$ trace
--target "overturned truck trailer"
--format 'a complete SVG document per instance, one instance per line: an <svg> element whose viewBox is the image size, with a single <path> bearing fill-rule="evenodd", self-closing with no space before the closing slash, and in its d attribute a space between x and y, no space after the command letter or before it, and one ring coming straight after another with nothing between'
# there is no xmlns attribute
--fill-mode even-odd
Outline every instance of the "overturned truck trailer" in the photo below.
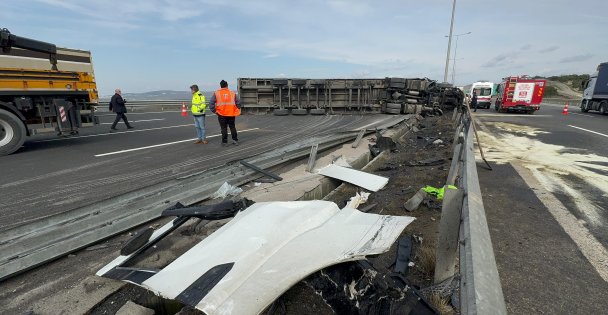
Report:
<svg viewBox="0 0 608 315"><path fill-rule="evenodd" d="M418 113L426 109L461 106L464 98L463 93L450 85L440 84L435 81L425 78L344 79L310 79L288 78L238 78L238 85L239 95L244 106L250 110L271 111L276 115L308 115L323 115L337 111L360 111L381 112L389 114L401 114Z"/></svg>

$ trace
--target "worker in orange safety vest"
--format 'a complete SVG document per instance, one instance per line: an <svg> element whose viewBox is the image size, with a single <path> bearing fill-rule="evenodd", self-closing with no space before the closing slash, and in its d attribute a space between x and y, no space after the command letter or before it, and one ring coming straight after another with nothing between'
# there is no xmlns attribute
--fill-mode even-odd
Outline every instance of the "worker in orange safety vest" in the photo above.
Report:
<svg viewBox="0 0 608 315"><path fill-rule="evenodd" d="M237 131L235 125L235 118L240 115L241 109L241 105L240 100L236 94L236 93L228 89L228 84L224 79L220 83L221 88L215 91L210 100L209 105L210 110L217 115L219 123L221 127L222 139L222 146L228 146L227 139L228 141L227 130L229 126L233 145L238 145Z"/></svg>

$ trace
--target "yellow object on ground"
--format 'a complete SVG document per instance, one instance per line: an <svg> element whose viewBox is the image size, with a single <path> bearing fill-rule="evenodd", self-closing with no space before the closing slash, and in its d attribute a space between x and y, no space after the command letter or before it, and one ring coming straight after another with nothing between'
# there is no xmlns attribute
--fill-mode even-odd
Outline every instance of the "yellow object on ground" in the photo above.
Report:
<svg viewBox="0 0 608 315"><path fill-rule="evenodd" d="M443 199L444 193L444 187L438 188L437 188L430 186L425 186L423 189L426 193L431 195L436 196L437 200L441 201ZM459 189L455 186L451 185L448 185L446 186L450 189Z"/></svg>

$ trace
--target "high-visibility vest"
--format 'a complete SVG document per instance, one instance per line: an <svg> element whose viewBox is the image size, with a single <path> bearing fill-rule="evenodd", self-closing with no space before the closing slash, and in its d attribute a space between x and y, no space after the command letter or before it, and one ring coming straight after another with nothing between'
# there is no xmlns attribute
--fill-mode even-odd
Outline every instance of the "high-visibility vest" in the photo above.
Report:
<svg viewBox="0 0 608 315"><path fill-rule="evenodd" d="M192 104L191 109L192 114L195 115L201 115L205 114L206 108L205 96L199 91L193 93L191 104Z"/></svg>
<svg viewBox="0 0 608 315"><path fill-rule="evenodd" d="M231 117L240 116L240 109L236 105L235 101L236 97L235 93L227 88L222 88L216 91L215 90L216 104L216 112L218 115Z"/></svg>

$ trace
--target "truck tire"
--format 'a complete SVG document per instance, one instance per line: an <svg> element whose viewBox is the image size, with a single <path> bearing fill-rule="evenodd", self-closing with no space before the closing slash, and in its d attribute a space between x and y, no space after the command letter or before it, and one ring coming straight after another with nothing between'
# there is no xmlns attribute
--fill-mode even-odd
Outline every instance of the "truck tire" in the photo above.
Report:
<svg viewBox="0 0 608 315"><path fill-rule="evenodd" d="M311 115L324 115L326 114L325 109L311 109L310 111Z"/></svg>
<svg viewBox="0 0 608 315"><path fill-rule="evenodd" d="M581 107L580 105L581 112L586 113L589 111L589 105L588 107L589 101L587 100L582 100L581 103Z"/></svg>
<svg viewBox="0 0 608 315"><path fill-rule="evenodd" d="M274 109L273 112L274 115L277 116L287 116L289 114L289 110L287 109Z"/></svg>
<svg viewBox="0 0 608 315"><path fill-rule="evenodd" d="M21 120L17 116L10 112L2 109L0 109L0 156L11 154L20 148L24 142L27 134L25 126Z"/></svg>
<svg viewBox="0 0 608 315"><path fill-rule="evenodd" d="M308 113L307 109L292 109L291 113L293 114L291 115L297 115L301 116L303 115L307 115Z"/></svg>
<svg viewBox="0 0 608 315"><path fill-rule="evenodd" d="M608 102L604 101L602 101L599 106L599 109L598 109L601 114L604 115L608 114Z"/></svg>

